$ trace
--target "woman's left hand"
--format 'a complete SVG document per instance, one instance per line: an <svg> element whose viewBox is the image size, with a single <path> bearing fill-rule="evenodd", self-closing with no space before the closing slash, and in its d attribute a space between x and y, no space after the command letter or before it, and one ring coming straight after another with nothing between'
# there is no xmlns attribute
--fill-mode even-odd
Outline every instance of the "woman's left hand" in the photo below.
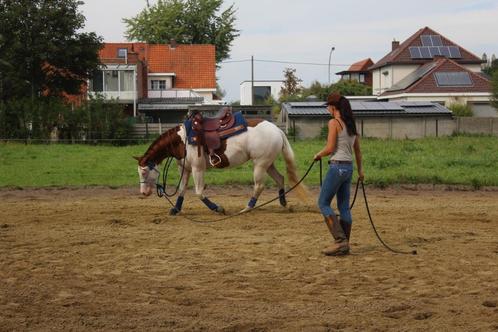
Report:
<svg viewBox="0 0 498 332"><path fill-rule="evenodd" d="M314 160L317 161L321 159L322 157L318 154L317 153L314 157Z"/></svg>

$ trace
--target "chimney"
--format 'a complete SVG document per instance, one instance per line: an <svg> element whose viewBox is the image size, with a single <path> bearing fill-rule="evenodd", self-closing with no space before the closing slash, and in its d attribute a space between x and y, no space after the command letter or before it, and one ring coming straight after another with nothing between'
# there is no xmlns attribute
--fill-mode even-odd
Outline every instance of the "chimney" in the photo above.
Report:
<svg viewBox="0 0 498 332"><path fill-rule="evenodd" d="M395 40L395 38L392 42L392 51L396 50L400 45L400 42Z"/></svg>
<svg viewBox="0 0 498 332"><path fill-rule="evenodd" d="M170 39L170 47L171 49L175 49L177 45L177 43L175 39Z"/></svg>

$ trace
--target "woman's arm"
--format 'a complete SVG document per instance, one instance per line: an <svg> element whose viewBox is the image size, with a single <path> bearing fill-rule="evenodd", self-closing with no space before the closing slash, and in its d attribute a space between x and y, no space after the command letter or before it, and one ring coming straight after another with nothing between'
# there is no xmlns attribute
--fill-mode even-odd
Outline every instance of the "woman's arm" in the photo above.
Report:
<svg viewBox="0 0 498 332"><path fill-rule="evenodd" d="M337 139L337 123L333 119L328 122L328 132L327 143L325 147L319 152L314 156L314 160L318 160L325 156L329 155L333 152L335 151Z"/></svg>
<svg viewBox="0 0 498 332"><path fill-rule="evenodd" d="M360 139L358 135L357 134L354 144L354 150L357 167L358 170L359 180L362 181L364 180L364 175L362 167L362 156L360 146Z"/></svg>

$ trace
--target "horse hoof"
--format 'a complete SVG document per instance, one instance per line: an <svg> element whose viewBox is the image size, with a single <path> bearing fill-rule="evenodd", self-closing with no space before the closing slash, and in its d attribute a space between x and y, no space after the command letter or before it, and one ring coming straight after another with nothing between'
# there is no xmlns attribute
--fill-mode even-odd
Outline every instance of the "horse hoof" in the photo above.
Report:
<svg viewBox="0 0 498 332"><path fill-rule="evenodd" d="M223 207L219 206L216 208L216 212L221 214L225 214L225 209Z"/></svg>
<svg viewBox="0 0 498 332"><path fill-rule="evenodd" d="M244 213L249 211L253 209L251 207L247 207L245 208L238 213Z"/></svg>
<svg viewBox="0 0 498 332"><path fill-rule="evenodd" d="M180 211L176 208L171 208L169 212L169 215L173 216L177 215Z"/></svg>
<svg viewBox="0 0 498 332"><path fill-rule="evenodd" d="M280 205L283 207L286 207L287 206L287 202L285 198L280 198L279 203L280 201Z"/></svg>

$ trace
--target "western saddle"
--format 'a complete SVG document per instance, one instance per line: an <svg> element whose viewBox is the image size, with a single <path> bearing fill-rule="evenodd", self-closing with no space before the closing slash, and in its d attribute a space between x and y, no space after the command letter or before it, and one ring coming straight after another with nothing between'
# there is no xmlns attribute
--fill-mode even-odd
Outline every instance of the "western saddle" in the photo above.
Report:
<svg viewBox="0 0 498 332"><path fill-rule="evenodd" d="M197 134L194 140L196 141L198 149L198 156L201 157L201 146L204 147L208 154L209 162L213 167L217 167L222 163L222 159L215 151L221 147L221 140L245 127L243 125L235 126L235 118L232 113L232 109L229 107L224 107L213 117L204 116L199 112L193 115L193 123L192 128Z"/></svg>

